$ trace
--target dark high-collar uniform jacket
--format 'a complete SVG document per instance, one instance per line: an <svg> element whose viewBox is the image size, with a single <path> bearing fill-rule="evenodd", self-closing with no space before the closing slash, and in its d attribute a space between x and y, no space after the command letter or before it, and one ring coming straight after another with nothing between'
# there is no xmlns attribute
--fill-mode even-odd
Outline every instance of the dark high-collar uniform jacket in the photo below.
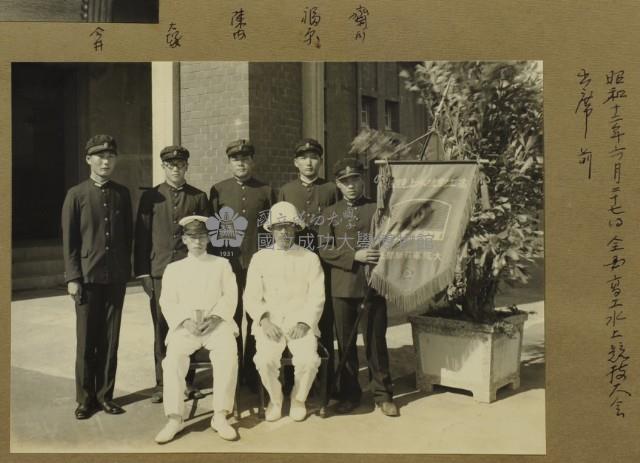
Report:
<svg viewBox="0 0 640 463"><path fill-rule="evenodd" d="M331 268L331 291L333 297L355 298L364 297L366 291L365 264L355 261L354 257L357 250L369 247L366 240L370 235L371 221L376 209L376 202L365 197L361 197L352 203L343 198L335 204L326 208L323 212L324 222L319 226L320 256ZM331 237L333 245L326 238ZM331 220L335 215L335 219Z"/></svg>
<svg viewBox="0 0 640 463"><path fill-rule="evenodd" d="M305 183L299 178L288 183L282 186L278 194L278 201L287 201L294 205L311 231L317 235L319 226L314 224L317 222L316 218L321 215L323 210L327 207L336 203L338 199L337 188L334 183L318 177L312 183Z"/></svg>
<svg viewBox="0 0 640 463"><path fill-rule="evenodd" d="M179 188L175 188L164 182L144 192L141 197L137 215L135 234L134 253L134 272L136 276L149 275L155 278L161 278L168 264L186 257L187 253L186 247L182 241L179 222L183 217L191 215L209 216L209 205L206 193L186 183Z"/></svg>
<svg viewBox="0 0 640 463"><path fill-rule="evenodd" d="M65 281L80 281L84 283L113 284L126 283L131 275L132 211L130 193L126 187L111 180L102 185L97 184L93 179L89 179L69 189L63 204L61 221L63 232L63 251L65 267Z"/></svg>
<svg viewBox="0 0 640 463"><path fill-rule="evenodd" d="M258 224L258 216L266 217L271 206L275 201L275 196L271 186L255 178L250 178L244 182L232 177L216 184L210 189L210 197L211 213L216 214L225 206L231 207L234 212L246 218L248 223L245 235L239 248L214 249L214 253L230 259L235 270L241 269L246 272L251 258L258 249L258 233L267 233Z"/></svg>

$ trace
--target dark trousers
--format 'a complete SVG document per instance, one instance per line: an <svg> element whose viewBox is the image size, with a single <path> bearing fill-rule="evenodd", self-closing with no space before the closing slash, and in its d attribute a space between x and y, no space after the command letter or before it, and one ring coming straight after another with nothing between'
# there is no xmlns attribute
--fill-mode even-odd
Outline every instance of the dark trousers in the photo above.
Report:
<svg viewBox="0 0 640 463"><path fill-rule="evenodd" d="M122 310L126 287L124 284L82 284L82 295L80 300L76 300L76 329L77 341L75 370L76 378L76 399L79 404L88 404L95 400L102 402L112 400L115 383L117 364L117 356Z"/></svg>
<svg viewBox="0 0 640 463"><path fill-rule="evenodd" d="M325 302L322 314L318 324L320 332L320 340L322 344L327 350L329 355L327 373L327 388L328 398L331 395L335 380L335 365L334 336L334 316L333 305L331 295L331 288L330 267L323 266L325 281Z"/></svg>
<svg viewBox="0 0 640 463"><path fill-rule="evenodd" d="M241 383L256 387L261 383L255 365L253 358L256 353L256 346L255 339L252 333L253 320L244 310L242 298L246 284L247 269L242 269L239 265L233 267L238 287L238 302L234 316L234 319L242 332L242 323L243 315L246 315L247 322L246 335L246 339L244 339L244 350L243 347L243 335L241 331L237 338L236 338L240 362L239 369L239 378Z"/></svg>
<svg viewBox="0 0 640 463"><path fill-rule="evenodd" d="M162 313L161 307L159 302L162 286L162 278L158 278L152 277L153 287L153 294L150 298L150 309L153 323L154 333L154 353L156 384L156 390L161 390L163 385L163 377L162 362L166 355L166 346L165 342L168 331L168 325L165 318ZM186 381L188 385L192 385L195 375L195 370L189 370L186 377Z"/></svg>
<svg viewBox="0 0 640 463"><path fill-rule="evenodd" d="M392 396L392 386L389 368L389 356L386 341L387 319L386 301L383 297L375 295L370 301L361 320L361 324L365 347L365 353L368 367L370 387L376 403L391 400ZM342 357L351 332L354 328L359 308L363 298L347 298L333 297L333 304L337 338L340 357ZM340 396L342 400L359 401L362 393L358 380L359 361L358 360L357 349L354 342L347 355L347 362L340 375Z"/></svg>

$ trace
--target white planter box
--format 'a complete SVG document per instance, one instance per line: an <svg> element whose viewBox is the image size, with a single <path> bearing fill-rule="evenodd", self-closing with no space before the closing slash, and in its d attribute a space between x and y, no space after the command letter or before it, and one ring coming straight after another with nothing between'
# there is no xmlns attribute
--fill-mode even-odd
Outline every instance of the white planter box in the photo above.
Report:
<svg viewBox="0 0 640 463"><path fill-rule="evenodd" d="M420 390L430 392L435 384L472 391L476 401L489 403L496 400L496 390L508 384L515 390L520 386L520 362L524 323L528 316L523 312L506 317L496 324L484 324L427 316L410 316L417 362L416 371L416 384Z"/></svg>

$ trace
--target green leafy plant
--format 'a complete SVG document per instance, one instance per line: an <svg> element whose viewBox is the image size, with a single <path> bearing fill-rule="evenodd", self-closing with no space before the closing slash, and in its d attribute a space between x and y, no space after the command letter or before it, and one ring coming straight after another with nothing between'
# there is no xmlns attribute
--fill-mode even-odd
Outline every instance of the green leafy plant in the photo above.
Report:
<svg viewBox="0 0 640 463"><path fill-rule="evenodd" d="M540 229L540 212L543 207L543 128L542 79L537 62L492 63L488 62L426 62L417 66L412 74L404 73L407 88L420 94L420 99L434 121L435 111L443 99L443 104L433 129L441 138L446 156L451 160L470 159L483 159L481 196L470 219L459 253L455 281L447 288L445 300L453 303L473 320L490 321L496 316L494 299L500 283L528 283L528 263L543 255L543 233ZM443 95L448 84L449 90Z"/></svg>
<svg viewBox="0 0 640 463"><path fill-rule="evenodd" d="M483 160L480 194L460 247L454 281L439 297L439 305L472 320L490 322L497 318L494 300L501 281L509 284L528 283L528 264L543 255L543 233L540 228L540 216L543 206L543 131L542 78L537 62L426 62L416 66L412 73L404 70L401 74L409 90L419 93L419 102L425 105L434 133L442 142L446 160ZM353 151L369 146L377 146L370 131L361 136Z"/></svg>

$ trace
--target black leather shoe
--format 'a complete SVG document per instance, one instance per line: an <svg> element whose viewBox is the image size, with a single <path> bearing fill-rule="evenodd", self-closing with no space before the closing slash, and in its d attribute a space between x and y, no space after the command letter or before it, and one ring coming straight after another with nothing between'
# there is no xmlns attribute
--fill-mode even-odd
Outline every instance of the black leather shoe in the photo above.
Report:
<svg viewBox="0 0 640 463"><path fill-rule="evenodd" d="M100 408L105 412L108 414L116 415L125 413L125 410L113 402L111 401L100 402Z"/></svg>
<svg viewBox="0 0 640 463"><path fill-rule="evenodd" d="M163 401L163 392L162 390L158 390L153 393L150 400L153 403L162 403Z"/></svg>
<svg viewBox="0 0 640 463"><path fill-rule="evenodd" d="M350 413L354 410L360 405L359 402L348 400L344 400L339 402L336 406L336 412L339 414L345 414Z"/></svg>
<svg viewBox="0 0 640 463"><path fill-rule="evenodd" d="M193 400L198 399L202 399L206 397L199 389L194 386L187 386L187 388L185 391L185 395L188 399Z"/></svg>
<svg viewBox="0 0 640 463"><path fill-rule="evenodd" d="M399 415L399 411L396 405L393 401L385 401L377 404L380 408L382 413L387 416L394 417L400 416Z"/></svg>
<svg viewBox="0 0 640 463"><path fill-rule="evenodd" d="M95 410L95 409L92 405L86 404L79 404L75 411L75 418L79 420L82 420L90 418L93 414Z"/></svg>

